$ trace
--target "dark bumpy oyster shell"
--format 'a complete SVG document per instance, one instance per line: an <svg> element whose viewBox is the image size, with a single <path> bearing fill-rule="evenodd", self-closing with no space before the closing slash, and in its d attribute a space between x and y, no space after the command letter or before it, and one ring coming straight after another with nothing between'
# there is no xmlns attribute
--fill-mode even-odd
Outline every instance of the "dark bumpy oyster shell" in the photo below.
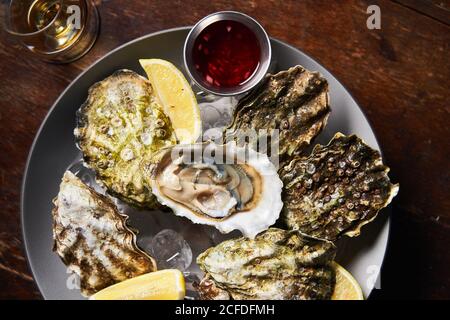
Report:
<svg viewBox="0 0 450 320"><path fill-rule="evenodd" d="M250 144L256 144L256 140L266 133L273 139L277 139L274 130L278 129L279 156L299 154L321 131L326 124L330 111L328 92L328 82L318 73L309 71L300 66L296 66L273 75L268 75L264 83L239 102L233 114L233 121L225 133L226 141L235 140L240 140L242 135ZM257 137L250 135L246 136L250 130L254 130L258 133ZM278 141L269 141L273 143Z"/></svg>
<svg viewBox="0 0 450 320"><path fill-rule="evenodd" d="M284 207L283 212L284 219L289 229L297 229L306 234L334 241L342 235L355 236L359 235L361 227L375 218L379 210L387 206L398 191L398 186L391 183L387 174L389 170L383 163L379 152L371 148L355 135L348 136L338 133L327 146L317 145L313 150L311 155L307 157L296 156L284 167L280 169L279 173L284 185L283 194Z"/></svg>
<svg viewBox="0 0 450 320"><path fill-rule="evenodd" d="M335 247L333 243L326 240L317 239L304 235L298 231L287 231L280 229L270 228L252 240L244 237L223 242L215 247L208 249L197 258L197 262L201 269L206 273L205 277L197 287L201 298L206 299L311 299L330 299L335 286L335 275L331 263L335 255Z"/></svg>
<svg viewBox="0 0 450 320"><path fill-rule="evenodd" d="M134 72L127 70L119 70L109 77L91 87L87 100L77 113L77 126L75 133L77 144L82 152L86 165L95 171L97 180L107 188L108 192L135 206L142 207L152 207L156 205L156 201L151 192L151 187L146 185L141 166L141 159L151 159L154 154L162 148L176 143L175 135L170 120L163 112L149 81Z"/></svg>
<svg viewBox="0 0 450 320"><path fill-rule="evenodd" d="M96 192L85 184L68 170L63 177L58 196L54 200L55 207L53 211L53 230L54 250L60 257L69 270L77 274L80 278L80 285L81 293L85 296L91 295L104 288L121 281L149 272L156 270L156 263L152 258L138 248L136 244L136 235L126 226L126 217L120 213L110 199Z"/></svg>

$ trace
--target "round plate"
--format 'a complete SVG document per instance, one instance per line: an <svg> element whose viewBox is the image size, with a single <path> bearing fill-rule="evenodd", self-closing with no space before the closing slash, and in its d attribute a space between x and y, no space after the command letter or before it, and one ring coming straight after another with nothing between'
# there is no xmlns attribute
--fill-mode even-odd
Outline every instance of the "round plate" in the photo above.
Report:
<svg viewBox="0 0 450 320"><path fill-rule="evenodd" d="M118 69L127 68L145 75L138 62L139 58L159 58L169 60L179 67L183 66L183 44L190 28L185 27L154 33L132 41L114 50L95 63L72 82L59 98L51 109L38 132L30 152L22 188L22 222L25 245L30 266L41 293L47 299L83 299L73 278L56 254L52 252L52 199L57 195L61 179L65 170L80 154L74 143L75 112L85 100L90 86L110 75ZM321 65L300 51L278 40L272 40L273 59L275 71L283 70L295 65L299 64L310 70L322 73L329 82L332 113L325 129L315 142L324 144L328 142L337 131L347 134L355 133L362 138L373 148L380 149L375 136L367 120L354 100L342 85ZM339 241L337 261L350 271L359 282L367 298L376 284L388 241L389 223L388 213L386 209L374 222L364 227L361 236L354 238L346 238ZM143 213L131 219L132 225L145 231L145 219L149 214ZM198 250L193 247L194 257Z"/></svg>

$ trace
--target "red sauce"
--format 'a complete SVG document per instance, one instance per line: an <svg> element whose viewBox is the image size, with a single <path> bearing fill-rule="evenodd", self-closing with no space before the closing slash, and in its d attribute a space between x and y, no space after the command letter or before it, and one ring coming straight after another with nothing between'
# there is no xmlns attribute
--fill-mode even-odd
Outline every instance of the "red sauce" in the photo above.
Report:
<svg viewBox="0 0 450 320"><path fill-rule="evenodd" d="M228 20L212 23L203 30L194 42L193 61L197 70L203 78L206 84L210 86L227 88L239 86L247 81L254 74L258 67L260 62L260 46L258 40L253 32L246 26L239 22Z"/></svg>

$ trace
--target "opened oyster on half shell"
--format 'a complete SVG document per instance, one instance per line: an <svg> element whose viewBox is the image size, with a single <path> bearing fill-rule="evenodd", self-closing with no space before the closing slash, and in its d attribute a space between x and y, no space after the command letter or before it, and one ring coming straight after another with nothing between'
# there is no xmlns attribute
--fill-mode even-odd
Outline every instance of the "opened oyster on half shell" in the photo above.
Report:
<svg viewBox="0 0 450 320"><path fill-rule="evenodd" d="M278 219L282 206L281 195L282 183L278 176L276 169L265 154L259 153L249 148L239 147L232 143L224 145L219 145L212 142L206 143L174 146L163 151L157 164L150 164L149 182L152 186L152 191L160 203L171 208L176 215L185 217L196 223L214 226L223 233L228 233L234 230L240 230L245 236L252 237L271 226Z"/></svg>
<svg viewBox="0 0 450 320"><path fill-rule="evenodd" d="M252 239L242 238L229 240L207 250L198 256L197 262L201 269L205 272L205 276L197 288L202 299L217 300L231 299L238 300L257 300L261 299L280 300L297 300L330 299L334 289L335 281L335 275L331 263L334 259L336 251L335 245L330 241L318 239L304 235L298 231L287 231L275 228L271 228Z"/></svg>
<svg viewBox="0 0 450 320"><path fill-rule="evenodd" d="M63 177L58 195L54 200L53 219L53 230L54 250L60 257L69 270L76 273L80 278L80 285L81 293L85 296L89 296L102 289L121 281L149 272L156 271L156 261L136 246L136 236L126 224L127 217L122 215L109 198L98 193L86 185L68 170Z"/></svg>
<svg viewBox="0 0 450 320"><path fill-rule="evenodd" d="M330 111L327 80L317 72L311 72L299 65L266 77L265 82L240 101L234 111L231 124L226 130L224 136L226 142L234 140L240 142L245 137L247 143L254 146L263 138L269 137L271 146L267 146L267 153L272 157L274 153L281 158L302 152L321 131L325 127ZM278 151L272 150L272 145L278 145ZM264 151L258 146L258 151Z"/></svg>
<svg viewBox="0 0 450 320"><path fill-rule="evenodd" d="M372 149L355 135L346 136L338 132L327 146L316 145L309 157L294 156L289 164L280 169L280 176L284 184L283 195L284 206L282 217L290 229L297 229L306 234L334 241L342 235L355 236L359 235L361 227L374 219L379 211L389 204L398 191L398 186L391 183L388 176L389 168L383 164L379 151Z"/></svg>
<svg viewBox="0 0 450 320"><path fill-rule="evenodd" d="M132 205L140 207L152 207L157 204L148 186L144 184L144 178L142 173L141 162L143 158L150 158L162 148L173 145L177 142L170 120L164 113L149 81L135 72L128 70L119 70L104 80L93 85L89 90L89 94L86 101L77 113L77 126L75 133L77 144L83 154L84 161L87 166L95 171L97 180L106 187L109 193Z"/></svg>

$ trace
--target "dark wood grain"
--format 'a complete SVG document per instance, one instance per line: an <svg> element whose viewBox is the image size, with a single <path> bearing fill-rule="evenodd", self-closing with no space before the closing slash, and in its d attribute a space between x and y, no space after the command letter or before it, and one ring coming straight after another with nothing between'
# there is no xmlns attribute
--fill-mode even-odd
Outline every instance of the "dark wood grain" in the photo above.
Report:
<svg viewBox="0 0 450 320"><path fill-rule="evenodd" d="M407 7L420 13L424 14L433 19L435 19L445 24L450 25L450 0L394 0L394 1Z"/></svg>
<svg viewBox="0 0 450 320"><path fill-rule="evenodd" d="M381 289L374 298L450 298L450 231L449 170L450 148L448 140L450 136L448 95L450 91L450 26L431 15L432 11L421 12L419 6L414 10L400 3L388 1L327 1L323 0L285 1L218 1L194 0L172 1L167 0L127 1L112 0L101 3L102 30L96 45L84 58L70 65L54 65L46 64L27 54L24 48L2 33L0 47L0 206L0 298L28 299L40 297L24 258L20 222L20 187L28 151L39 126L53 102L69 83L83 70L110 50L132 39L158 30L192 24L205 15L215 11L230 9L242 11L258 19L272 36L292 44L318 60L348 88L368 117L381 144L385 159L392 170L392 179L401 184L400 193L394 204L390 244L382 272ZM366 9L372 3L381 7L382 23L381 30L367 30L366 25Z"/></svg>

